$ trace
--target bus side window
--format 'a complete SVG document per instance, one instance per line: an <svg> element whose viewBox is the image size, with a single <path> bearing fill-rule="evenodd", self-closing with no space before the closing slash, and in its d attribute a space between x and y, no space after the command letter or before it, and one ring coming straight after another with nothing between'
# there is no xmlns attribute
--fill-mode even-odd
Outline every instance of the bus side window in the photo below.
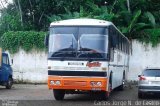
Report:
<svg viewBox="0 0 160 106"><path fill-rule="evenodd" d="M111 44L114 49L116 48L117 50L118 46L118 37L117 39L118 35L117 37L117 32L115 28L113 27L111 27L112 32L111 35L111 39L112 43L111 41L112 44Z"/></svg>
<svg viewBox="0 0 160 106"><path fill-rule="evenodd" d="M121 42L120 40L121 46L121 52L123 52L123 40L122 36L120 36Z"/></svg>
<svg viewBox="0 0 160 106"><path fill-rule="evenodd" d="M110 57L110 61L113 61L114 59L114 49L116 45L115 44L115 38L114 40L115 33L113 27L109 27L110 32L109 30L110 43L109 49Z"/></svg>
<svg viewBox="0 0 160 106"><path fill-rule="evenodd" d="M121 37L117 32L118 38L118 48L121 52Z"/></svg>
<svg viewBox="0 0 160 106"><path fill-rule="evenodd" d="M126 39L122 38L122 50L124 54L125 52L125 40Z"/></svg>
<svg viewBox="0 0 160 106"><path fill-rule="evenodd" d="M111 36L111 40L110 53L110 61L114 61L114 47L115 49L114 38L112 34Z"/></svg>
<svg viewBox="0 0 160 106"><path fill-rule="evenodd" d="M124 37L124 53L126 53L126 39Z"/></svg>
<svg viewBox="0 0 160 106"><path fill-rule="evenodd" d="M127 54L130 54L130 47L128 41L127 44Z"/></svg>
<svg viewBox="0 0 160 106"><path fill-rule="evenodd" d="M119 45L118 40L118 36L119 35L115 34L116 38L115 36L116 40L116 49L118 49Z"/></svg>
<svg viewBox="0 0 160 106"><path fill-rule="evenodd" d="M128 45L127 44L127 40L125 40L125 50L126 54L128 54L128 50L127 49Z"/></svg>
<svg viewBox="0 0 160 106"><path fill-rule="evenodd" d="M114 34L115 46L116 49L118 49L118 37L115 29Z"/></svg>
<svg viewBox="0 0 160 106"><path fill-rule="evenodd" d="M113 44L111 44L113 48L116 48L117 43L116 34L114 30L113 33L111 36L111 43Z"/></svg>

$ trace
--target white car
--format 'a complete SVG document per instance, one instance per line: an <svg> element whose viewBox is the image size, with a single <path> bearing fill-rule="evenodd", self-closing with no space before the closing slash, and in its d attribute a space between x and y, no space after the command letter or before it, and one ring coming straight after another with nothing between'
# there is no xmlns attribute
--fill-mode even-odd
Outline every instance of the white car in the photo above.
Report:
<svg viewBox="0 0 160 106"><path fill-rule="evenodd" d="M145 68L147 69L143 70L142 74L137 77L139 77L138 88L138 96L139 98L143 98L145 94L150 93L160 93L160 68Z"/></svg>

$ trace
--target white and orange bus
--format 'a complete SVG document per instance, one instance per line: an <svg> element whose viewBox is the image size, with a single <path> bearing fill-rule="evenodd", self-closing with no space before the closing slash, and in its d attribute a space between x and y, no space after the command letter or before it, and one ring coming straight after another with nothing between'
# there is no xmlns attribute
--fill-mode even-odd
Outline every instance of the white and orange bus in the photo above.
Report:
<svg viewBox="0 0 160 106"><path fill-rule="evenodd" d="M64 95L70 93L74 94L83 93L97 93L101 99L107 99L110 93L114 88L118 88L121 90L123 90L126 74L129 68L129 40L117 29L113 23L107 21L94 19L70 19L68 20L58 21L50 24L50 29L49 33L46 37L45 43L48 48L48 85L49 89L53 89L53 93L56 100L64 100Z"/></svg>

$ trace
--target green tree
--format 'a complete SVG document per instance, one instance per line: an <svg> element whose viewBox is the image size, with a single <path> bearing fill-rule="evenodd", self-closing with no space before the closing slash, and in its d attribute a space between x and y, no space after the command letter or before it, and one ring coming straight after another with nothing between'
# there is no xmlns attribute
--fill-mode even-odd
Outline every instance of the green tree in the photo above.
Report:
<svg viewBox="0 0 160 106"><path fill-rule="evenodd" d="M87 18L104 19L102 20L112 21L128 38L133 39L140 39L141 41L146 40L148 43L149 39L153 39L150 41L157 42L159 41L153 40L154 39L158 39L159 35L159 31L158 30L160 27L160 4L159 0L129 0L129 8L128 10L128 5L126 0L68 0L32 0L13 0L13 4L9 4L6 8L0 9L1 14L0 21L0 36L2 36L4 32L11 31L47 31L50 23L54 21L66 19L86 17ZM153 30L155 33L151 33Z"/></svg>

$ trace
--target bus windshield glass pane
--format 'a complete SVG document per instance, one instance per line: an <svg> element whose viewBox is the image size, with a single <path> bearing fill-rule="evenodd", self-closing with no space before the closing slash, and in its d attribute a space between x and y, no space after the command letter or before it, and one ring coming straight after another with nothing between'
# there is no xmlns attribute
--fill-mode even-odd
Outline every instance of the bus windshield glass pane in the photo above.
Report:
<svg viewBox="0 0 160 106"><path fill-rule="evenodd" d="M70 59L68 58L83 59L90 59L88 58L95 59L105 59L107 58L108 48L108 29L105 27L86 27L82 26L78 27L79 26L69 27L70 26L66 27L62 26L60 27L56 27L50 28L49 48L49 58L65 58Z"/></svg>
<svg viewBox="0 0 160 106"><path fill-rule="evenodd" d="M55 53L51 55L53 56L52 57L54 56L55 57L63 55L65 53L70 53L76 50L77 40L76 42L75 38L73 34L54 34L50 36L50 43L49 52ZM73 56L71 55L70 55L71 57Z"/></svg>

